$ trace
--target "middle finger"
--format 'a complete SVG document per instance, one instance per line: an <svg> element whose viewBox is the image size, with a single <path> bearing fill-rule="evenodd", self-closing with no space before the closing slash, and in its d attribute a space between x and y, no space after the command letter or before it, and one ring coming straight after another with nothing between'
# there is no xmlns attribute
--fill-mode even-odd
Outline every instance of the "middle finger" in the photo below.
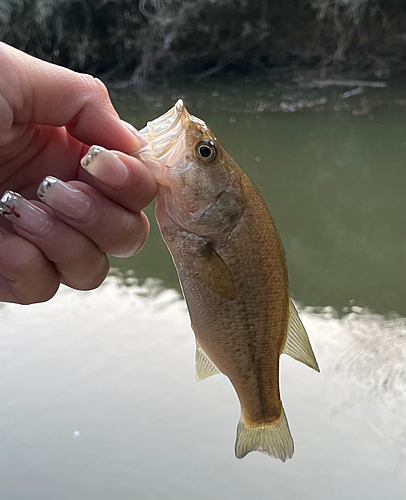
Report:
<svg viewBox="0 0 406 500"><path fill-rule="evenodd" d="M64 182L54 177L47 176L41 184L38 191L39 198L54 210L56 217L85 235L89 238L104 252L120 257L129 257L139 252L144 245L149 233L149 222L145 214L141 212L132 212L112 201L87 184L77 181Z"/></svg>

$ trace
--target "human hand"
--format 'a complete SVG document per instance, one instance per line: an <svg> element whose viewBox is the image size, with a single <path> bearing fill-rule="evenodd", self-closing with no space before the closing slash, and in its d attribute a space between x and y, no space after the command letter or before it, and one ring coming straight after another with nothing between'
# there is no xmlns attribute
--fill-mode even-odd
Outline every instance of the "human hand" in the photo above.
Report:
<svg viewBox="0 0 406 500"><path fill-rule="evenodd" d="M0 221L0 301L28 304L47 300L53 296L61 283L80 290L90 290L100 285L108 272L107 252L122 257L135 255L145 243L149 230L148 220L141 210L152 201L156 194L157 186L152 174L140 161L128 155L141 147L146 142L132 126L120 120L111 103L106 88L98 79L38 60L0 42L0 194L7 190L0 203L0 211L4 216ZM35 201L39 184L41 201ZM103 147L93 147L89 150L92 143Z"/></svg>

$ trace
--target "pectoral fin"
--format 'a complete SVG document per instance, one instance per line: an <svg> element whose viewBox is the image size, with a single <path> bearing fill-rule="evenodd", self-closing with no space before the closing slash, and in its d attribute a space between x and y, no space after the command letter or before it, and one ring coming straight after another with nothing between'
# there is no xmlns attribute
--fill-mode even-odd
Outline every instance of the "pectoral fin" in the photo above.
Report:
<svg viewBox="0 0 406 500"><path fill-rule="evenodd" d="M318 365L305 329L300 319L296 309L291 299L290 298L289 313L289 320L287 336L282 353L286 354L314 369L318 372L320 372Z"/></svg>
<svg viewBox="0 0 406 500"><path fill-rule="evenodd" d="M199 265L199 274L212 291L224 299L234 300L236 296L236 289L232 274L227 266L220 256L211 248L207 246L207 251L197 257Z"/></svg>
<svg viewBox="0 0 406 500"><path fill-rule="evenodd" d="M200 381L213 375L221 373L215 365L211 361L201 349L197 343L196 345L196 353L195 362L196 376L196 380Z"/></svg>

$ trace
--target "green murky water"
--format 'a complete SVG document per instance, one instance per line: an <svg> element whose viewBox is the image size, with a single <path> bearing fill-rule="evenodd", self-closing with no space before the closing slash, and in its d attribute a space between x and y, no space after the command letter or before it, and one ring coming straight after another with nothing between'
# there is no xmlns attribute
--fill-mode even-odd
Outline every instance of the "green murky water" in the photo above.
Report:
<svg viewBox="0 0 406 500"><path fill-rule="evenodd" d="M321 367L321 375L283 355L281 374L281 394L297 449L292 460L283 463L256 452L239 461L234 458L233 447L240 406L226 377L217 376L199 383L194 380L194 341L173 265L153 220L153 206L146 210L152 223L151 236L142 254L127 260L112 259L112 274L98 291L79 293L63 288L50 303L25 307L4 304L0 309L0 500L97 499L171 500L286 499L404 499L406 452L404 417L406 409L405 368L405 267L404 206L405 120L401 89L366 89L351 96L342 96L353 88L309 89L278 87L253 82L242 85L219 85L159 92L112 91L122 117L140 127L169 108L178 97L184 98L190 112L206 120L226 148L258 185L274 216L285 245L292 296L297 303Z"/></svg>

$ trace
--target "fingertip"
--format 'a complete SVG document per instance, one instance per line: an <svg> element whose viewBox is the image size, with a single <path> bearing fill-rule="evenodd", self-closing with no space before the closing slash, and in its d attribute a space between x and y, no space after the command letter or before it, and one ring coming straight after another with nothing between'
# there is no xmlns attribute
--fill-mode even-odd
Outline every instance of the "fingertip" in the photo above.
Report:
<svg viewBox="0 0 406 500"><path fill-rule="evenodd" d="M114 141L114 146L113 142L101 144L108 149L117 149L126 153L131 153L140 149L146 145L147 141L143 135L131 124L123 120L121 120L113 105L106 85L98 78L90 76L92 86L96 95L92 97L92 102L96 103L99 102L101 106L105 108L110 117L110 124L106 123L102 125L104 129L104 133L107 141ZM97 116L96 123L97 125Z"/></svg>
<svg viewBox="0 0 406 500"><path fill-rule="evenodd" d="M115 149L123 152L129 154L142 148L146 143L145 138L131 125L121 120L117 117L111 115L109 120L101 124L103 127L103 132L101 136L101 127L97 136L99 143L107 149ZM90 143L98 142L97 141L90 141Z"/></svg>
<svg viewBox="0 0 406 500"><path fill-rule="evenodd" d="M135 214L127 215L126 222L122 221L121 222L122 229L120 231L116 230L109 233L108 237L104 243L103 250L116 257L125 258L131 257L137 255L144 247L148 238L150 229L150 224L148 219L144 212L138 212Z"/></svg>
<svg viewBox="0 0 406 500"><path fill-rule="evenodd" d="M99 146L92 146L81 160L81 165L86 172L92 176L89 180L89 176L79 175L79 180L92 184L109 197L121 205L135 212L140 211L152 202L156 195L158 190L158 185L153 174L148 167L138 159L134 157L116 150L111 151Z"/></svg>
<svg viewBox="0 0 406 500"><path fill-rule="evenodd" d="M123 152L129 154L139 149L144 145L144 141L136 134L130 131L124 123L118 118L108 113L101 113L97 108L91 110L90 116L84 119L82 115L80 121L76 123L67 125L66 128L70 135L84 143L89 145L98 144L109 150L115 149ZM88 125L91 123L91 127Z"/></svg>
<svg viewBox="0 0 406 500"><path fill-rule="evenodd" d="M64 265L59 265L58 268L61 278L61 282L71 288L83 291L90 291L95 289L102 285L108 274L110 268L110 264L107 256L103 251L94 256L97 258L92 260L92 265L88 268L90 272L84 273L73 273L71 268L64 269Z"/></svg>
<svg viewBox="0 0 406 500"><path fill-rule="evenodd" d="M153 174L149 168L137 158L116 151L115 153L128 167L131 173L126 184L126 190L133 190L134 194L136 194L138 204L142 208L148 206L156 196L158 191L158 185Z"/></svg>
<svg viewBox="0 0 406 500"><path fill-rule="evenodd" d="M137 214L137 230L129 241L129 244L127 248L123 247L120 251L112 255L123 258L132 257L136 255L142 251L148 239L150 231L150 223L148 218L146 214L142 211Z"/></svg>
<svg viewBox="0 0 406 500"><path fill-rule="evenodd" d="M146 139L130 124L121 120L111 101L107 87L101 80L90 75L82 75L86 78L89 90L88 92L89 98L83 108L82 121L84 123L91 120L94 126L88 132L97 140L83 141L89 144L99 143L107 149L116 149L128 153L138 150L145 145ZM77 130L72 129L72 136Z"/></svg>
<svg viewBox="0 0 406 500"><path fill-rule="evenodd" d="M99 144L108 149L116 149L128 153L132 152L139 149L145 145L145 138L131 125L121 120L111 101L108 90L104 83L99 79L87 74L73 74L80 77L83 83L83 92L80 101L80 107L76 112L73 119L67 123L66 128L71 135L85 144Z"/></svg>
<svg viewBox="0 0 406 500"><path fill-rule="evenodd" d="M123 120L121 120L121 122L133 136L137 137L136 138L139 142L139 144L136 149L128 152L132 154L148 144L148 142L146 138L130 123Z"/></svg>
<svg viewBox="0 0 406 500"><path fill-rule="evenodd" d="M142 250L145 245L149 235L150 231L150 224L149 220L147 216L144 212L140 212L141 220L142 218L144 229L142 233L141 231L140 238L140 244L138 248L137 249L136 254L137 254Z"/></svg>

